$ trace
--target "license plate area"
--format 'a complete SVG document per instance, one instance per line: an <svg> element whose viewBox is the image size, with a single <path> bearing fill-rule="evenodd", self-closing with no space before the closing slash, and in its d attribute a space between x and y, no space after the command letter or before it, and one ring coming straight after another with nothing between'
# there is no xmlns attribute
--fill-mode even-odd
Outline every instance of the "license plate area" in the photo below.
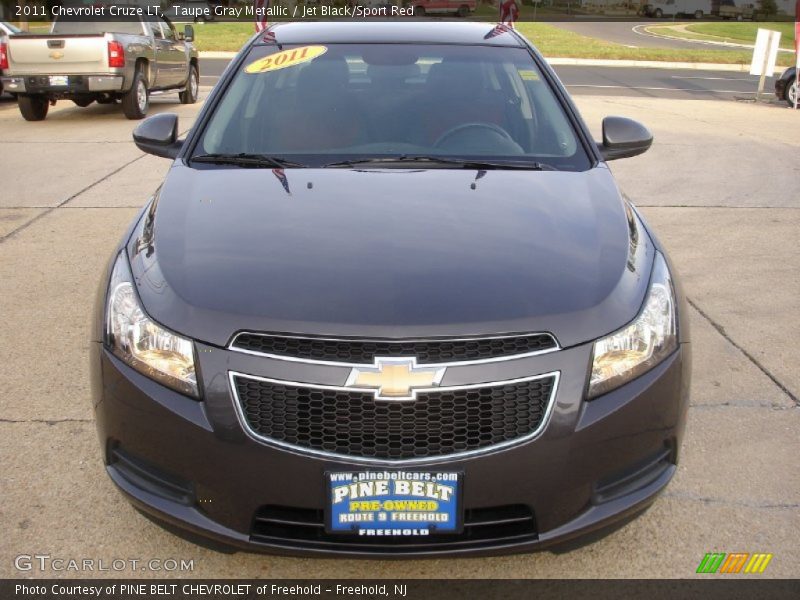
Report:
<svg viewBox="0 0 800 600"><path fill-rule="evenodd" d="M49 83L51 87L67 87L69 84L69 76L64 76L57 75L55 76L49 76Z"/></svg>
<svg viewBox="0 0 800 600"><path fill-rule="evenodd" d="M463 472L446 471L377 471L325 472L327 495L325 517L327 533L357 536L361 538L406 538L421 536L461 533L463 528L462 490L463 486Z"/></svg>

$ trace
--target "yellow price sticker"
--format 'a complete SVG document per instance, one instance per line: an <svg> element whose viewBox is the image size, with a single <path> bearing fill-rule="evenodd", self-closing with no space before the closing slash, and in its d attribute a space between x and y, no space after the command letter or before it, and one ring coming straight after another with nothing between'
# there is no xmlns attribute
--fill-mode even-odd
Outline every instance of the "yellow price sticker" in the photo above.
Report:
<svg viewBox="0 0 800 600"><path fill-rule="evenodd" d="M519 70L518 72L520 76L523 80L530 81L539 81L539 77L536 71L532 70Z"/></svg>
<svg viewBox="0 0 800 600"><path fill-rule="evenodd" d="M326 53L328 49L326 46L316 45L281 51L257 60L251 63L245 68L245 72L251 74L272 71L294 66L303 63L308 62Z"/></svg>

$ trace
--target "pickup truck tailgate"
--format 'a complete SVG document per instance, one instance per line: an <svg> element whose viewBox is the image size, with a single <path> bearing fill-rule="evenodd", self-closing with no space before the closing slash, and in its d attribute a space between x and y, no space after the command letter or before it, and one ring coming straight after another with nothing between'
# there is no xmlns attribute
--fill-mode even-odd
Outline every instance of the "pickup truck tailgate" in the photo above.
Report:
<svg viewBox="0 0 800 600"><path fill-rule="evenodd" d="M75 35L51 36L23 35L10 37L8 45L9 65L9 74L50 74L59 73L72 74L95 73L108 70L108 47L105 34L91 34L89 35Z"/></svg>

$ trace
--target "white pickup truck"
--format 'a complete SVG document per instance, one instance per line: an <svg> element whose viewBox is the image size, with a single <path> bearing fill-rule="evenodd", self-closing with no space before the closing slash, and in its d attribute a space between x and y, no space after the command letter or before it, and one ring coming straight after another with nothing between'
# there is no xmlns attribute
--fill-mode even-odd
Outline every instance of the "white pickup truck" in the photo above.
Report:
<svg viewBox="0 0 800 600"><path fill-rule="evenodd" d="M126 118L142 119L148 111L150 92L178 91L181 103L190 104L197 100L199 85L198 54L192 43L194 32L189 24L180 35L168 19L160 17L132 17L128 20L108 21L54 21L49 35L15 34L0 42L2 83L6 91L16 95L21 114L28 121L38 121L46 118L49 106L61 99L69 99L82 108L94 102L113 103L119 100Z"/></svg>

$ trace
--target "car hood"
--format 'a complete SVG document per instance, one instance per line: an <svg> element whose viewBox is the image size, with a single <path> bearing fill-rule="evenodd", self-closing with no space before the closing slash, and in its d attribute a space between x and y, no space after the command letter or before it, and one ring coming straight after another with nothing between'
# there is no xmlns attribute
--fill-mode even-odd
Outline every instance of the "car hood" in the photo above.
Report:
<svg viewBox="0 0 800 600"><path fill-rule="evenodd" d="M127 249L143 306L153 319L186 336L223 347L240 330L335 336L402 338L551 331L563 348L600 337L626 324L637 314L645 296L654 249L644 229L622 198L606 166L582 172L446 169L404 170L191 168L176 162L151 207L134 231Z"/></svg>

